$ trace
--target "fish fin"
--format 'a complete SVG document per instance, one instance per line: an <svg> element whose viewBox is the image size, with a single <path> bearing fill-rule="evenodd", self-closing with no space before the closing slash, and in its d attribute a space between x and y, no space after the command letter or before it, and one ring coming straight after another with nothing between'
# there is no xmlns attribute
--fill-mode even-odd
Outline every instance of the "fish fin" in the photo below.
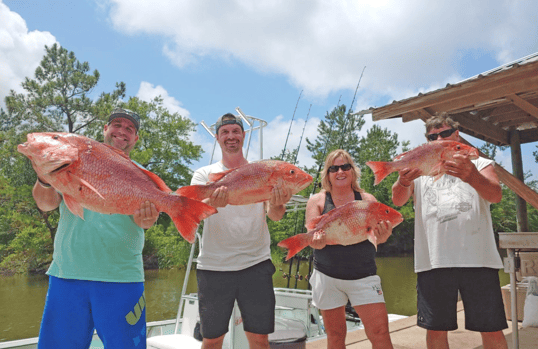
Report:
<svg viewBox="0 0 538 349"><path fill-rule="evenodd" d="M377 252L377 238L374 233L374 229L371 228L373 227L368 227L367 231L366 233L368 237L367 236L368 241L370 241L374 246Z"/></svg>
<svg viewBox="0 0 538 349"><path fill-rule="evenodd" d="M316 225L320 222L320 220L324 217L326 216L322 215L315 218L308 222L305 226L309 231L315 229Z"/></svg>
<svg viewBox="0 0 538 349"><path fill-rule="evenodd" d="M445 173L441 172L441 168L444 163L444 161L440 161L439 163L432 168L428 174L428 176L432 176L435 177L434 182L440 178L440 177Z"/></svg>
<svg viewBox="0 0 538 349"><path fill-rule="evenodd" d="M400 154L393 158L393 161L399 161L401 160L411 152L411 150Z"/></svg>
<svg viewBox="0 0 538 349"><path fill-rule="evenodd" d="M235 168L229 170L217 173L213 173L209 174L208 178L210 182L215 182L221 179L231 172L235 171Z"/></svg>
<svg viewBox="0 0 538 349"><path fill-rule="evenodd" d="M290 259L300 251L309 245L312 240L313 233L301 233L281 241L277 245L277 246L288 249L288 253L286 257L286 262Z"/></svg>
<svg viewBox="0 0 538 349"><path fill-rule="evenodd" d="M159 176L153 173L152 172L138 166L137 166L155 183L160 190L165 192L167 193L171 193L172 191Z"/></svg>
<svg viewBox="0 0 538 349"><path fill-rule="evenodd" d="M72 213L77 216L84 220L84 213L83 208L80 204L80 203L76 201L73 197L69 196L70 195L63 194L63 198L65 203L67 207L71 212Z"/></svg>
<svg viewBox="0 0 538 349"><path fill-rule="evenodd" d="M105 199L96 188L91 185L90 183L83 179L71 173L69 173L69 176L71 180L77 181L81 184L85 186L97 194L100 198L104 200Z"/></svg>
<svg viewBox="0 0 538 349"><path fill-rule="evenodd" d="M375 178L374 185L376 185L380 183L384 178L394 171L391 166L391 162L371 161L367 162L366 161L366 165L370 167L374 173Z"/></svg>
<svg viewBox="0 0 538 349"><path fill-rule="evenodd" d="M184 196L188 198L200 201L208 197L209 197L207 190L203 190L207 187L203 185L192 185L188 186L184 186L178 189L175 193L178 195Z"/></svg>
<svg viewBox="0 0 538 349"><path fill-rule="evenodd" d="M171 212L167 212L171 218L181 236L186 239L189 243L193 243L195 239L196 230L200 222L213 214L218 213L215 208L200 201L190 199L184 196L171 195L175 201L173 206Z"/></svg>

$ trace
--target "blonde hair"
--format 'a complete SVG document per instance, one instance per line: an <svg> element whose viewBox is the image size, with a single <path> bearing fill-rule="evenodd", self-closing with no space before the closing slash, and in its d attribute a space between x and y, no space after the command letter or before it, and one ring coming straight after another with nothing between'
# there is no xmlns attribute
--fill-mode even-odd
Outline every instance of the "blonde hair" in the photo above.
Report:
<svg viewBox="0 0 538 349"><path fill-rule="evenodd" d="M325 162L324 167L320 174L321 176L321 184L323 189L331 193L332 186L329 179L328 170L330 166L332 166L335 160L340 157L347 163L351 164L352 168L351 173L352 177L352 181L351 185L353 190L359 192L364 192L359 183L360 182L361 172L360 168L356 166L350 154L346 150L338 149L331 152L326 158Z"/></svg>

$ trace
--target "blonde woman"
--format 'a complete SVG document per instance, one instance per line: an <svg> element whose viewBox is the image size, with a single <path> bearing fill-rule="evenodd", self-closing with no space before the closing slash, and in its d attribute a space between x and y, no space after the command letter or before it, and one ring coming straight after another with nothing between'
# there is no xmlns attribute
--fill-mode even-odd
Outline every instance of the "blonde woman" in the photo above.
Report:
<svg viewBox="0 0 538 349"><path fill-rule="evenodd" d="M388 329L388 317L379 276L376 275L375 255L376 251L374 245L368 241L346 246L338 245L326 245L324 231L315 234L310 245L314 250L314 271L310 281L313 291L313 304L321 310L328 341L328 348L345 348L345 339L347 331L345 313L345 306L349 300L363 322L367 336L374 348L393 348ZM306 223L333 209L355 200L377 201L373 195L367 193L359 187L360 170L354 163L349 153L339 148L328 155L321 175L322 191L309 199L306 210ZM380 221L375 229L378 244L386 242L392 231L392 224L387 221Z"/></svg>

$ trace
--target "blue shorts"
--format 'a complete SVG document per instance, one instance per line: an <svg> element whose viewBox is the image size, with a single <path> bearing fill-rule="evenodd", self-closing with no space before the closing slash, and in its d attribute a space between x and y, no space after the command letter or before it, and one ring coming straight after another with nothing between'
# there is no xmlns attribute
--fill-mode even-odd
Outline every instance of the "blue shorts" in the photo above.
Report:
<svg viewBox="0 0 538 349"><path fill-rule="evenodd" d="M49 286L40 330L38 346L39 349L85 349L89 348L95 328L105 348L146 348L146 318L144 288L144 282L128 283L120 283L65 279L49 276Z"/></svg>

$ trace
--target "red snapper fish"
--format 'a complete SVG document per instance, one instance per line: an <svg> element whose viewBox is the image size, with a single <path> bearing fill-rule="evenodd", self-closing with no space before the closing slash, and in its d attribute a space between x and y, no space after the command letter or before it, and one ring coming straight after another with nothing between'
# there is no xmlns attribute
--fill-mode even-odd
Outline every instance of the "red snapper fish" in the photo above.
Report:
<svg viewBox="0 0 538 349"><path fill-rule="evenodd" d="M189 242L194 242L196 229L200 221L217 212L215 208L198 201L174 194L158 176L151 172L141 168L131 161L127 155L115 148L80 135L67 133L32 133L27 135L27 142L18 146L18 151L28 157L35 165L35 169L39 177L50 184L61 193L66 205L73 214L83 218L83 208L106 214L116 214L133 215L135 210L139 209L142 202L149 201L153 203L158 211L168 213L180 233Z"/></svg>
<svg viewBox="0 0 538 349"><path fill-rule="evenodd" d="M455 154L459 154L466 155L473 160L478 158L478 152L476 148L451 140L436 140L424 144L411 150L401 154L394 158L392 162L370 161L365 163L373 170L375 177L374 185L378 184L387 176L391 173L408 168L413 169L417 168L421 170L422 175L433 176L436 180L442 176L445 172L442 166L446 160L452 160Z"/></svg>
<svg viewBox="0 0 538 349"><path fill-rule="evenodd" d="M270 199L272 190L277 183L281 183L283 188L290 188L293 195L307 187L313 180L312 176L293 165L284 161L272 160L263 160L254 162L226 171L209 175L209 182L205 185L196 185L186 186L178 189L177 194L185 196L197 200L202 200L211 196L214 190L222 186L226 186L229 194L229 204L234 205L245 205L265 201Z"/></svg>
<svg viewBox="0 0 538 349"><path fill-rule="evenodd" d="M295 235L280 242L278 246L288 249L286 260L288 260L311 243L315 232L322 230L326 233L326 245L349 245L368 240L377 248L377 240L374 234L374 229L379 221L391 221L393 228L403 221L403 217L399 212L388 206L374 201L359 200L353 201L334 209L310 221L306 226L308 232Z"/></svg>

